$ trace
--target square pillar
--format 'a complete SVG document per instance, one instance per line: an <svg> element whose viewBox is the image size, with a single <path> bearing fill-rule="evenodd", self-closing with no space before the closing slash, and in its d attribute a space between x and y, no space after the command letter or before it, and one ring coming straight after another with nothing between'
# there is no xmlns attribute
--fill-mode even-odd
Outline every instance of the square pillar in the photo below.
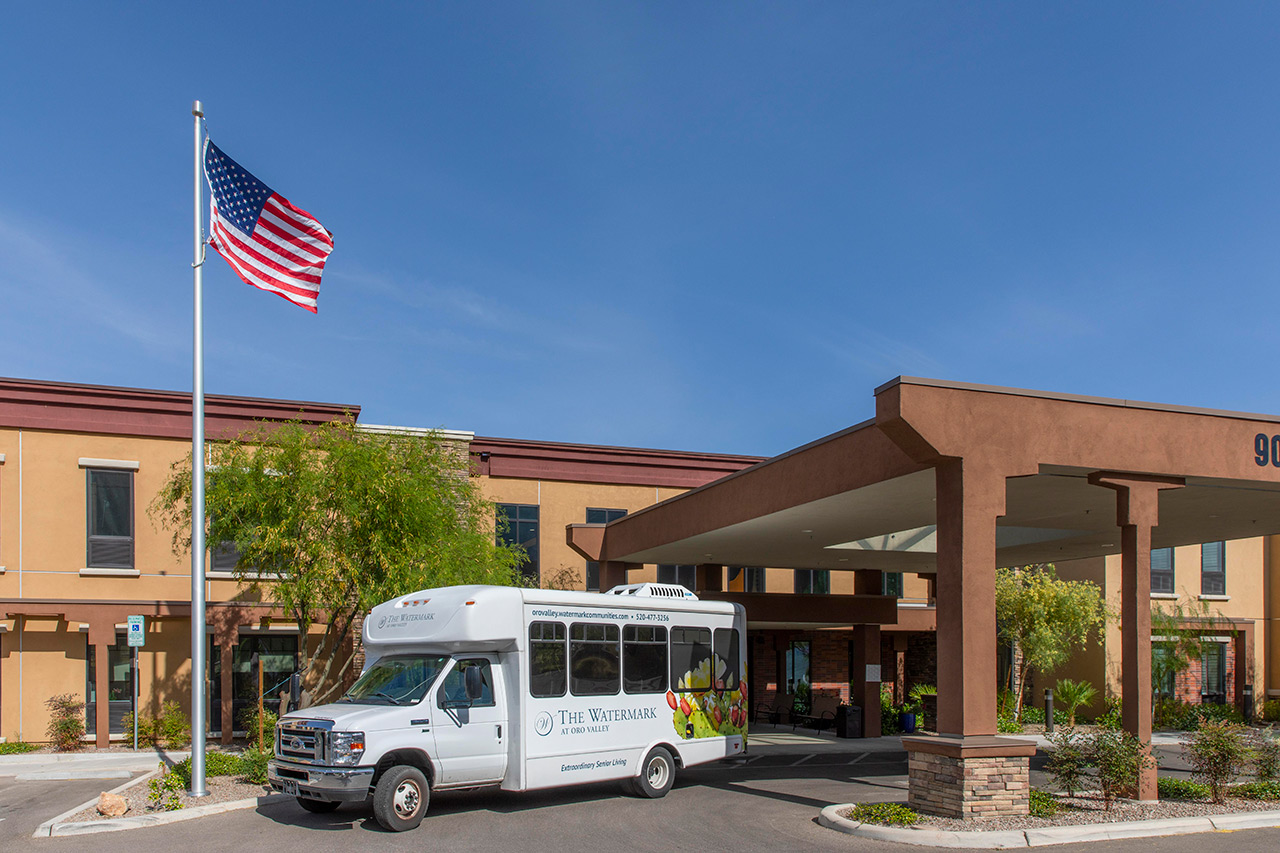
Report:
<svg viewBox="0 0 1280 853"><path fill-rule="evenodd" d="M234 727L233 712L233 679L234 649L236 638L235 629L216 635L216 643L220 657L220 703L221 727L221 742L228 745L232 743Z"/></svg>
<svg viewBox="0 0 1280 853"><path fill-rule="evenodd" d="M1152 713L1151 658L1151 609L1150 580L1151 532L1158 522L1158 499L1160 490L1182 487L1183 479L1108 472L1095 472L1089 476L1089 483L1112 489L1117 493L1117 524L1120 528L1121 552L1121 585L1122 717L1124 730L1138 738L1150 753ZM1140 773L1136 800L1158 800L1155 761L1147 760Z"/></svg>
<svg viewBox="0 0 1280 853"><path fill-rule="evenodd" d="M608 561L599 563L599 582L601 591L606 591L616 586L627 584L627 564L622 562Z"/></svg>
<svg viewBox="0 0 1280 853"><path fill-rule="evenodd" d="M109 655L111 644L106 642L95 642L94 646L95 650L95 689L96 695L95 718L95 745L99 748L105 748L109 746L110 693L109 688Z"/></svg>
<svg viewBox="0 0 1280 853"><path fill-rule="evenodd" d="M854 625L850 664L850 704L862 707L863 719L863 737L879 737L883 733L880 712L881 677L880 670L880 625Z"/></svg>
<svg viewBox="0 0 1280 853"><path fill-rule="evenodd" d="M1029 757L1037 751L1035 742L996 736L997 698L995 591L996 557L996 519L1005 513L1006 477L1017 473L1006 469L1007 459L943 459L936 465L937 559L936 579L938 736L905 736L901 739L909 759L909 804L914 808L929 813L964 819L1028 814L1029 808Z"/></svg>
<svg viewBox="0 0 1280 853"><path fill-rule="evenodd" d="M695 592L710 591L724 591L724 573L723 566L712 564L700 564L695 567Z"/></svg>

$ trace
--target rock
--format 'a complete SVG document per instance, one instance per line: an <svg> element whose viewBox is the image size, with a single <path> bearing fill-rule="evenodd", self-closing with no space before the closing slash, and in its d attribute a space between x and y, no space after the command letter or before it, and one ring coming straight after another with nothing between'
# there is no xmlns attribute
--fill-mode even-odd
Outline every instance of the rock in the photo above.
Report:
<svg viewBox="0 0 1280 853"><path fill-rule="evenodd" d="M123 815L127 812L129 808L125 798L119 795L106 792L102 792L97 805L97 811L101 814L108 817L118 817Z"/></svg>

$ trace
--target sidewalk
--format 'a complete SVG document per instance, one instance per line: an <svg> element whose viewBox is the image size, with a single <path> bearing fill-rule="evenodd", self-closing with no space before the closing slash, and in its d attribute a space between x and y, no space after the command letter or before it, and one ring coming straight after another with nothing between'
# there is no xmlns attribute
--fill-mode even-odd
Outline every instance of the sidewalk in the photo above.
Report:
<svg viewBox="0 0 1280 853"><path fill-rule="evenodd" d="M190 751L170 751L153 748L141 748L136 752L119 750L79 753L33 753L0 757L0 778L13 777L16 781L55 780L125 779L137 773L154 770L160 762L176 763L190 756Z"/></svg>

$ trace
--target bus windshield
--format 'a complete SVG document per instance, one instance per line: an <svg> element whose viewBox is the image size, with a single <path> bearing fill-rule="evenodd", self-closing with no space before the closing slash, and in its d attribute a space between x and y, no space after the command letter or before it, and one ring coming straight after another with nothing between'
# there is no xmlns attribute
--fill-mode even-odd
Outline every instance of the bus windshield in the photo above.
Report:
<svg viewBox="0 0 1280 853"><path fill-rule="evenodd" d="M338 702L369 704L410 705L420 702L449 659L448 656L406 654L383 657L369 667Z"/></svg>

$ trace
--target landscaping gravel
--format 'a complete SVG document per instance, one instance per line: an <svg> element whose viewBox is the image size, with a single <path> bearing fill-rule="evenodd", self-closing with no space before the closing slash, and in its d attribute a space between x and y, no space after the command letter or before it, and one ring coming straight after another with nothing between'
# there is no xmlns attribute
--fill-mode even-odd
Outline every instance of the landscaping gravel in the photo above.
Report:
<svg viewBox="0 0 1280 853"><path fill-rule="evenodd" d="M206 784L209 794L200 798L192 798L184 793L180 799L184 808L188 808L263 796L274 793L268 786L249 783L230 776L207 777ZM148 804L149 785L148 781L144 781L118 793L125 798L129 808L125 816L164 813ZM93 806L79 812L67 819L68 822L112 820L96 812L96 801Z"/></svg>
<svg viewBox="0 0 1280 853"><path fill-rule="evenodd" d="M1127 800L1114 802L1110 812L1104 809L1101 797L1090 795L1078 795L1073 798L1057 795L1061 810L1053 818L1019 817L991 818L967 821L923 815L915 827L940 831L999 831L1036 829L1063 826L1143 820L1166 819L1280 809L1280 800L1250 800L1230 798L1222 804L1198 801L1164 800L1154 803L1142 803ZM840 816L853 820L849 810L844 810Z"/></svg>

